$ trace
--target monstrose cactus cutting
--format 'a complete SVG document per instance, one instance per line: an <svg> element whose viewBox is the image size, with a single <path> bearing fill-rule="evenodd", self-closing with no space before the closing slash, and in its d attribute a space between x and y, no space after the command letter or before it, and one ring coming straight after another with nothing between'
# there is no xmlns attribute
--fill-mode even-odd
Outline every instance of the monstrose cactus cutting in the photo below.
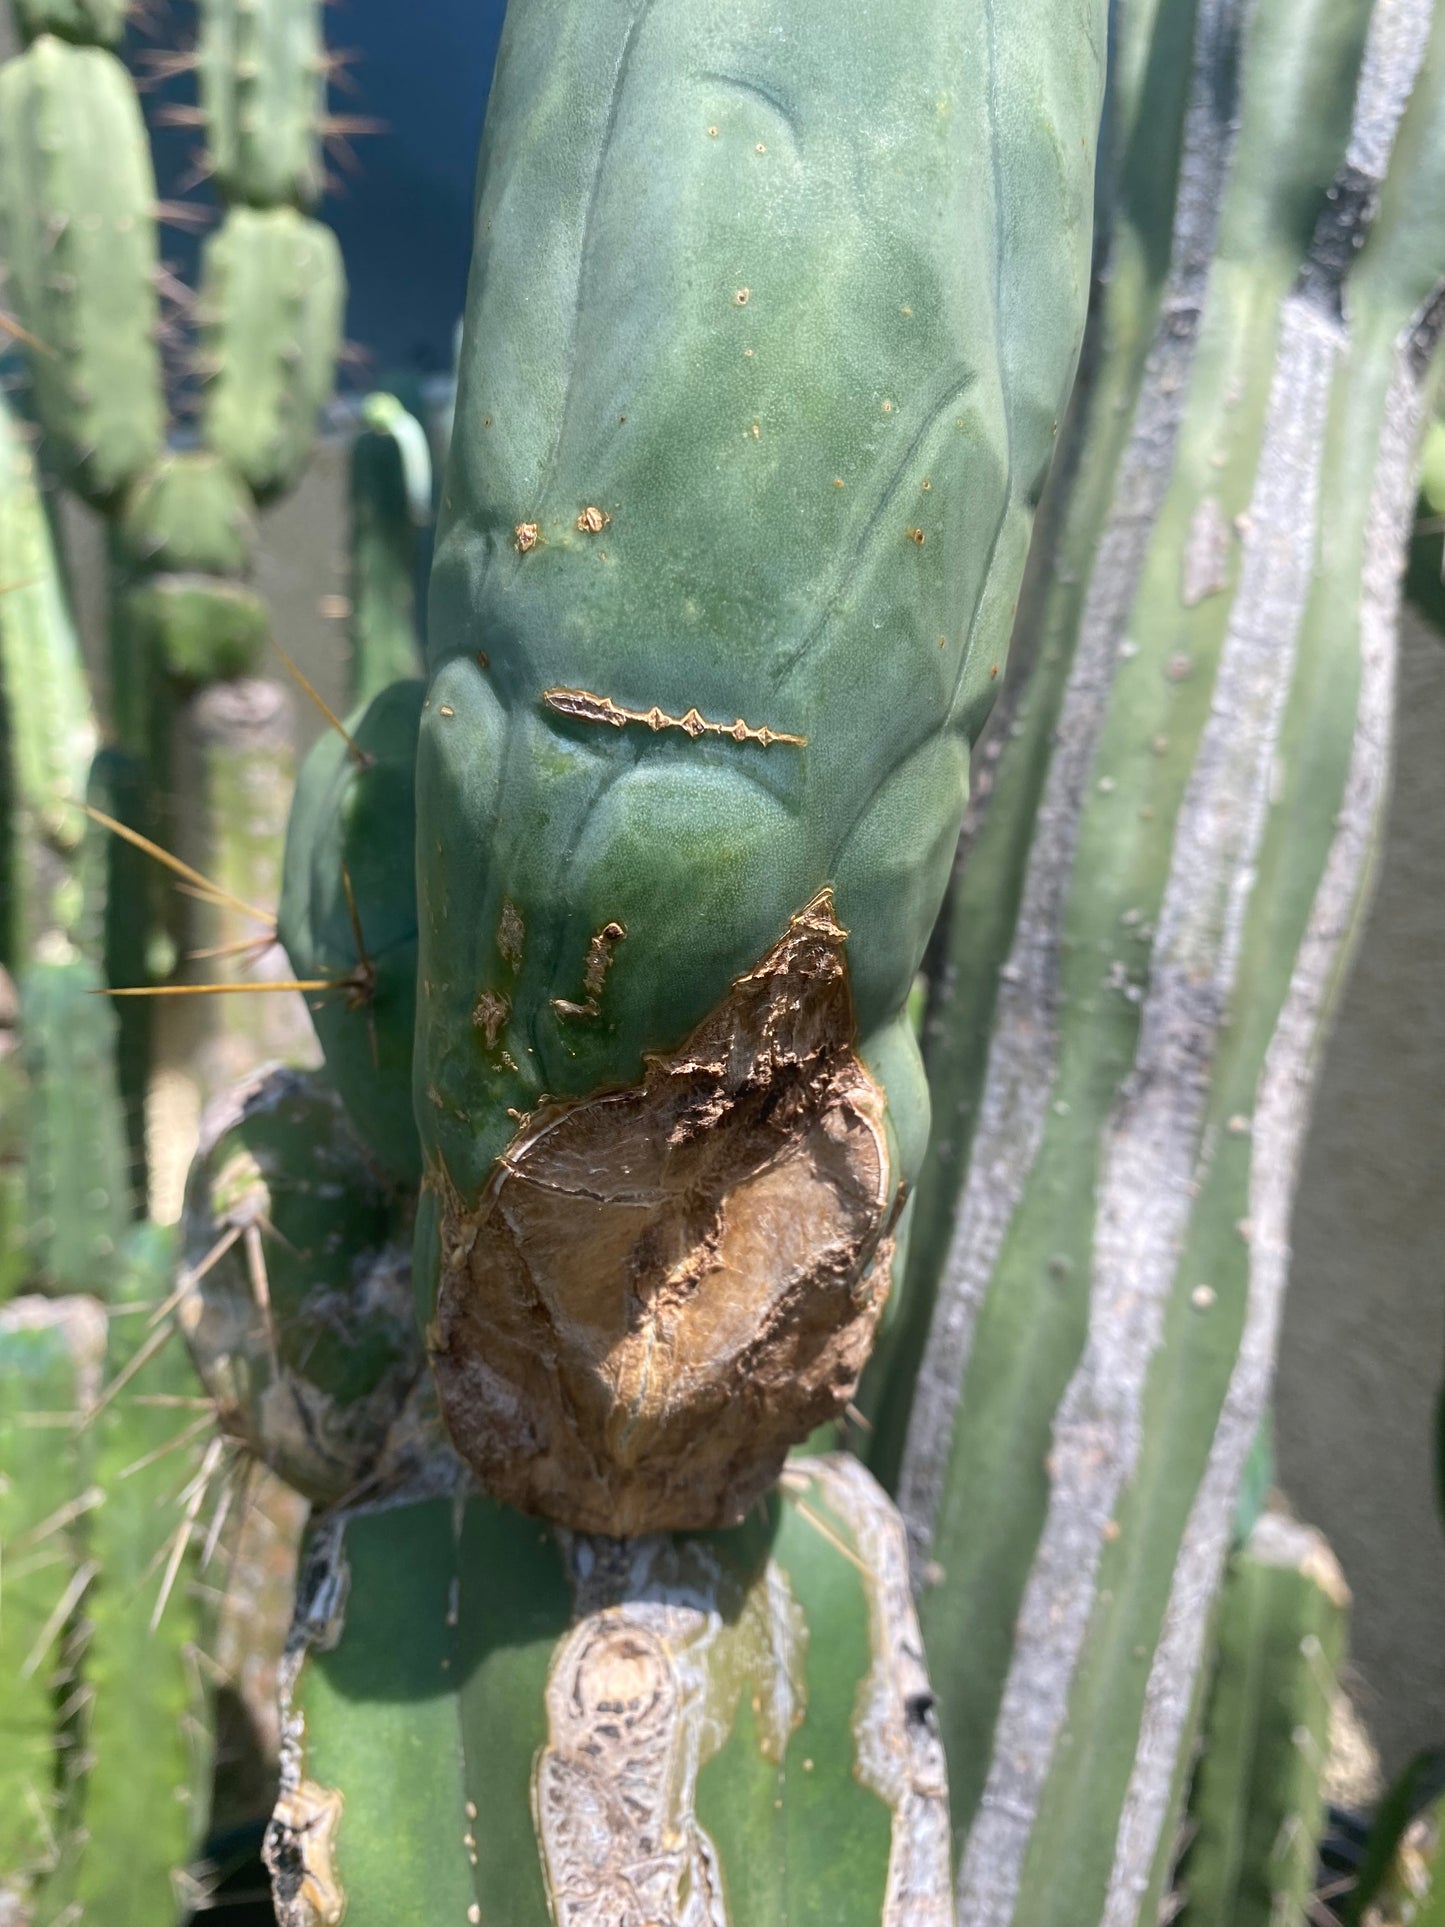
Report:
<svg viewBox="0 0 1445 1927"><path fill-rule="evenodd" d="M968 753L1001 674L1028 531L1074 367L1088 281L1090 157L1099 112L1102 6L922 7L906 31L865 4L697 12L679 3L586 9L525 0L510 6L483 142L475 253L429 615L431 675L417 758L419 984L415 1092L425 1165L417 1267L443 1409L457 1448L497 1495L578 1528L610 1532L734 1523L774 1479L787 1449L842 1411L882 1316L928 1129L928 1094L904 1006L946 883L967 789Z"/></svg>

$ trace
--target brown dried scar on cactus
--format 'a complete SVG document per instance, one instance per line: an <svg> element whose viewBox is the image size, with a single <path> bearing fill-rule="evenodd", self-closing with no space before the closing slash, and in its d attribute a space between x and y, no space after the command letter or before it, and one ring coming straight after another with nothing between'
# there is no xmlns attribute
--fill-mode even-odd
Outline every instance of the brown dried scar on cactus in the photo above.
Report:
<svg viewBox="0 0 1445 1927"><path fill-rule="evenodd" d="M586 690L555 688L543 691L542 701L553 709L576 720L620 728L629 723L645 725L656 733L666 729L680 729L695 740L703 736L726 736L739 743L755 742L765 747L775 743L799 747L807 746L808 737L770 729L767 725L755 727L738 718L730 723L707 720L692 706L680 717L672 715L655 705L645 710L632 710Z"/></svg>
<svg viewBox="0 0 1445 1927"><path fill-rule="evenodd" d="M882 1093L858 1056L843 932L826 889L792 918L786 931L671 1054L649 1056L636 1086L537 1105L501 1156L480 1199L464 1202L438 1170L429 1180L441 1204L441 1292L430 1344L444 1415L455 1445L496 1497L580 1530L622 1535L736 1523L775 1478L789 1448L847 1404L869 1351L890 1283L892 1183ZM605 927L593 956L599 971L609 940Z"/></svg>
<svg viewBox="0 0 1445 1927"><path fill-rule="evenodd" d="M504 961L514 970L521 967L526 929L520 914L510 899L505 899L502 906L496 940L498 950Z"/></svg>
<svg viewBox="0 0 1445 1927"><path fill-rule="evenodd" d="M272 1875L278 1920L285 1927L339 1927L346 1910L346 1900L337 1876L334 1857L336 1835L343 1808L342 1792L303 1779L294 1789L283 1792L273 1812L266 1845L266 1860Z"/></svg>
<svg viewBox="0 0 1445 1927"><path fill-rule="evenodd" d="M600 1014L600 997L612 964L615 945L626 936L625 926L612 919L590 939L584 968L585 1001L579 1002L559 998L551 1000L552 1007L559 1017L576 1017L593 1018Z"/></svg>
<svg viewBox="0 0 1445 1927"><path fill-rule="evenodd" d="M479 996L473 1009L472 1018L473 1025L484 1032L488 1049L494 1048L501 1030L510 1013L510 999L502 993L487 988Z"/></svg>

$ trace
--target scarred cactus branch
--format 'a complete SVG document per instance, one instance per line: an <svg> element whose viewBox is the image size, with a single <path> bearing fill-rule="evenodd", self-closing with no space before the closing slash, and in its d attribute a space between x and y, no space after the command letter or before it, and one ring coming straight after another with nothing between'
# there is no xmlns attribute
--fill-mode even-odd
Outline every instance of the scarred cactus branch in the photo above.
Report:
<svg viewBox="0 0 1445 1927"><path fill-rule="evenodd" d="M998 686L1031 521L1075 362L1086 287L1104 21L1098 4L923 7L906 31L863 3L712 12L672 3L579 10L548 0L513 0L489 108L458 402L430 608L431 678L417 762L420 958L415 1098L426 1168L416 1264L443 1404L457 1446L495 1492L579 1527L621 1532L735 1521L775 1477L786 1450L849 1398L889 1294L902 1208L927 1142L929 1099L904 1006L945 886L966 793L969 748Z"/></svg>

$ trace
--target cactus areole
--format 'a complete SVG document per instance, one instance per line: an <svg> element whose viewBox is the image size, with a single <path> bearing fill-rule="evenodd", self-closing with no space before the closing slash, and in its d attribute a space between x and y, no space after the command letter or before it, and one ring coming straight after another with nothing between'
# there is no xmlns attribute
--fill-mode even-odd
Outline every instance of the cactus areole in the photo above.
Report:
<svg viewBox="0 0 1445 1927"><path fill-rule="evenodd" d="M775 1475L788 1448L846 1404L871 1345L928 1131L927 1085L903 1008L943 895L966 797L969 749L997 687L1031 517L1074 366L1085 301L1104 7L1095 0L1008 11L922 0L905 31L866 0L731 0L703 11L683 0L512 0L488 111L459 392L432 595L430 680L417 763L419 962L415 1101L426 1169L416 1265L443 1407L456 1446L496 1495L578 1529L622 1533L734 1523Z"/></svg>

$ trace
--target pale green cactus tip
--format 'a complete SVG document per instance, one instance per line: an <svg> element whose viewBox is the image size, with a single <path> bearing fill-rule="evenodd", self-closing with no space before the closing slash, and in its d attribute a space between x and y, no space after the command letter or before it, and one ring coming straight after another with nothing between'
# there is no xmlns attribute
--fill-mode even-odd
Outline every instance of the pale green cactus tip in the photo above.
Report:
<svg viewBox="0 0 1445 1927"><path fill-rule="evenodd" d="M0 71L0 247L7 261L9 300L35 347L28 357L37 412L66 479L89 503L106 509L161 455L166 417L158 341L156 190L148 141L131 77L114 55L100 47L71 45L47 31Z"/></svg>
<svg viewBox="0 0 1445 1927"><path fill-rule="evenodd" d="M198 369L203 381L201 429L206 446L221 456L262 503L293 486L310 454L320 412L331 393L342 340L347 278L333 231L289 207L262 209L235 207L205 245L197 311L200 330Z"/></svg>
<svg viewBox="0 0 1445 1927"><path fill-rule="evenodd" d="M197 69L210 161L220 193L230 202L264 208L292 205L306 210L320 199L324 183L323 139L326 129L327 59L321 26L321 0L200 0Z"/></svg>
<svg viewBox="0 0 1445 1927"><path fill-rule="evenodd" d="M433 1457L449 1463L413 1318L406 1204L384 1184L358 1142L338 1099L320 1078L275 1069L255 1075L209 1109L185 1197L185 1259L192 1282L180 1314L195 1363L216 1404L221 1427L318 1505L404 1483Z"/></svg>
<svg viewBox="0 0 1445 1927"><path fill-rule="evenodd" d="M350 624L353 696L358 705L366 703L390 683L420 674L423 653L418 633L416 585L420 534L430 523L432 503L432 462L426 432L418 418L393 395L382 393L367 397L361 412L361 429L352 443L349 482L351 570L350 575Z"/></svg>
<svg viewBox="0 0 1445 1927"><path fill-rule="evenodd" d="M918 1174L928 1133L927 1088L905 1007L948 877L966 794L969 747L997 688L1033 510L1075 364L1086 301L1105 8L1095 0L988 13L927 1L905 31L865 3L755 8L604 10L513 0L489 106L458 398L429 618L432 677L416 763L421 961L414 1096L428 1172L417 1246L418 1285L449 1424L478 1476L512 1502L590 1529L628 1532L735 1520L773 1478L790 1446L849 1399L888 1295L898 1205ZM584 1333L535 1309L581 1297L598 1312ZM977 188L991 146L997 195Z"/></svg>
<svg viewBox="0 0 1445 1927"><path fill-rule="evenodd" d="M854 1459L795 1460L780 1489L747 1525L726 1533L618 1542L547 1530L472 1493L336 1517L314 1532L283 1672L285 1719L281 1793L266 1842L279 1919L287 1927L387 1927L414 1918L419 1879L435 1922L507 1921L509 1927L575 1927L586 1921L724 1922L736 1927L952 1927L947 1788L910 1594L903 1527L889 1501ZM396 1747L412 1764L398 1777Z"/></svg>

